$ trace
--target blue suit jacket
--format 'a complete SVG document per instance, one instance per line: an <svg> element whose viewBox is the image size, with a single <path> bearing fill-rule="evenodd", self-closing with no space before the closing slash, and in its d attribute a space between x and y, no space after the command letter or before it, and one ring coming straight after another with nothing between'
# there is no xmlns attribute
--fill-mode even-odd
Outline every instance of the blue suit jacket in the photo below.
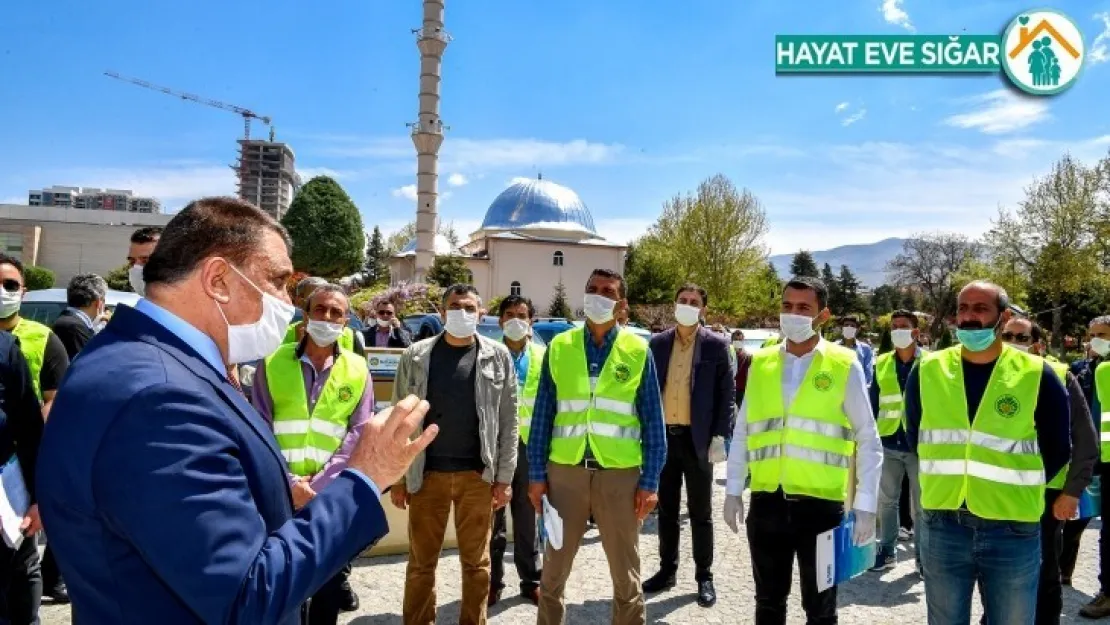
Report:
<svg viewBox="0 0 1110 625"><path fill-rule="evenodd" d="M720 336L700 326L696 334L692 359L690 409L692 435L696 450L700 457L707 458L711 439L716 435L727 439L730 435L736 395L735 380L731 372L728 351L731 347L730 343ZM661 392L666 392L668 370L675 339L676 329L672 328L652 336L649 343L656 365L658 381Z"/></svg>
<svg viewBox="0 0 1110 625"><path fill-rule="evenodd" d="M307 506L294 514L284 461L268 426L227 380L188 345L151 318L129 307L119 307L109 325L88 344L66 375L45 428L37 474L40 511L72 599L75 624L293 624L301 621L301 605L346 563L389 531L383 510L368 480L345 471Z"/></svg>

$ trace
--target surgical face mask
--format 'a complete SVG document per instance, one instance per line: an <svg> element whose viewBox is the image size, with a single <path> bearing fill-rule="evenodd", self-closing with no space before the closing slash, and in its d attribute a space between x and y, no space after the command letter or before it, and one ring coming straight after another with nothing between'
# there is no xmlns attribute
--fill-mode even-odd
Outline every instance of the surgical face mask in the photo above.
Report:
<svg viewBox="0 0 1110 625"><path fill-rule="evenodd" d="M128 272L129 283L133 291L140 296L145 296L145 281L143 277L143 269L144 265L136 264L131 266Z"/></svg>
<svg viewBox="0 0 1110 625"><path fill-rule="evenodd" d="M504 323L503 330L504 336L511 341L521 341L527 336L529 329L529 324L524 320L513 318Z"/></svg>
<svg viewBox="0 0 1110 625"><path fill-rule="evenodd" d="M980 352L984 351L994 344L996 337L996 330L1001 318L990 327L984 328L959 328L956 333L958 342L971 352Z"/></svg>
<svg viewBox="0 0 1110 625"><path fill-rule="evenodd" d="M787 340L794 343L802 343L813 337L816 333L813 327L813 319L802 315L783 313L780 316L780 331Z"/></svg>
<svg viewBox="0 0 1110 625"><path fill-rule="evenodd" d="M737 340L733 341L732 342L732 347L738 350L743 348L743 341Z"/></svg>
<svg viewBox="0 0 1110 625"><path fill-rule="evenodd" d="M242 364L262 359L268 356L281 345L288 326L295 313L293 306L262 290L245 276L240 270L232 266L232 268L240 277L261 294L262 311L258 320L250 324L231 325L218 302L217 307L228 326L228 364Z"/></svg>
<svg viewBox="0 0 1110 625"><path fill-rule="evenodd" d="M842 334L843 338L851 340L856 338L858 330L858 328L851 326L846 326L842 328Z"/></svg>
<svg viewBox="0 0 1110 625"><path fill-rule="evenodd" d="M1090 341L1090 346L1093 351L1100 356L1103 357L1110 355L1110 340L1105 339L1098 337L1093 337Z"/></svg>
<svg viewBox="0 0 1110 625"><path fill-rule="evenodd" d="M385 328L389 327L392 323L391 319L376 318L376 322L378 327Z"/></svg>
<svg viewBox="0 0 1110 625"><path fill-rule="evenodd" d="M684 304L678 303L675 307L674 315L676 320L680 325L689 327L697 324L700 318L700 309L696 307Z"/></svg>
<svg viewBox="0 0 1110 625"><path fill-rule="evenodd" d="M446 316L445 328L446 332L457 338L462 339L470 338L475 333L478 321L478 317L477 313L472 313L459 309L454 310L448 310Z"/></svg>
<svg viewBox="0 0 1110 625"><path fill-rule="evenodd" d="M895 348L900 349L905 349L914 344L913 329L893 329L891 332L891 340Z"/></svg>
<svg viewBox="0 0 1110 625"><path fill-rule="evenodd" d="M586 294L583 299L583 306L585 314L590 321L596 324L606 324L614 318L613 312L617 302L601 295L593 294Z"/></svg>
<svg viewBox="0 0 1110 625"><path fill-rule="evenodd" d="M22 290L9 291L0 287L0 319L8 319L18 313L20 309L22 301Z"/></svg>
<svg viewBox="0 0 1110 625"><path fill-rule="evenodd" d="M1025 345L1014 343L1008 343L1009 347L1010 347L1022 352L1029 353L1033 345Z"/></svg>
<svg viewBox="0 0 1110 625"><path fill-rule="evenodd" d="M333 323L316 320L309 320L307 324L306 330L314 343L321 347L328 347L334 344L339 338L343 332L344 328L344 324Z"/></svg>

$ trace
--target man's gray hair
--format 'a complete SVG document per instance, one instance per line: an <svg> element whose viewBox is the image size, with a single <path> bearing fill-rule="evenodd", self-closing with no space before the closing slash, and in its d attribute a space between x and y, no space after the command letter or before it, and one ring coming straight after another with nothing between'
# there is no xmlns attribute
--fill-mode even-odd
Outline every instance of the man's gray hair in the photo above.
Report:
<svg viewBox="0 0 1110 625"><path fill-rule="evenodd" d="M72 278L67 287L67 305L74 308L82 308L90 306L95 302L105 300L108 286L105 280L97 274L79 274Z"/></svg>
<svg viewBox="0 0 1110 625"><path fill-rule="evenodd" d="M1095 318L1091 320L1089 324L1089 329L1097 325L1101 325L1110 326L1110 315L1102 315Z"/></svg>
<svg viewBox="0 0 1110 625"><path fill-rule="evenodd" d="M482 300L477 289L473 285L460 283L451 286L444 290L442 297L442 305L446 307L448 300L452 295L459 296L464 296L472 294L477 300L479 307L482 305Z"/></svg>
<svg viewBox="0 0 1110 625"><path fill-rule="evenodd" d="M310 296L314 290L323 286L329 284L327 280L320 277L310 276L299 281L295 287L295 295L297 299L306 298Z"/></svg>
<svg viewBox="0 0 1110 625"><path fill-rule="evenodd" d="M1006 290L1001 286L995 283L985 280L973 280L961 289L961 293L971 288L975 288L995 291L996 295L996 303L999 313L1003 312L1011 308L1011 304L1010 299Z"/></svg>
<svg viewBox="0 0 1110 625"><path fill-rule="evenodd" d="M341 286L334 284L326 282L315 288L305 300L304 311L308 313L311 309L314 298L319 295L326 293L336 293L342 295L344 300L348 301L348 310L349 308L349 300L345 291Z"/></svg>

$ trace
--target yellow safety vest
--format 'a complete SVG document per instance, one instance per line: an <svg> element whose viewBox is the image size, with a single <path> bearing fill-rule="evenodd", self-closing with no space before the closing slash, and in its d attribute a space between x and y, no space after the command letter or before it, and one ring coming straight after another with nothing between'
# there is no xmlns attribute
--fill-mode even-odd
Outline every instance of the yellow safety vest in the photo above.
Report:
<svg viewBox="0 0 1110 625"><path fill-rule="evenodd" d="M1044 364L1042 359L1005 346L995 365L973 422L969 418L963 374L961 348L957 346L924 355L918 365L922 414L918 442L919 469L923 510L957 510L964 506L975 515L985 519L1036 523L1040 519L1044 508L1045 475L1037 441L1034 417Z"/></svg>
<svg viewBox="0 0 1110 625"><path fill-rule="evenodd" d="M354 333L350 327L345 326L343 331L337 342L341 348L350 351L354 351ZM287 331L282 344L298 343L297 334L297 330L304 322L304 321L288 325Z"/></svg>
<svg viewBox="0 0 1110 625"><path fill-rule="evenodd" d="M43 401L43 397L40 382L40 374L44 364L46 347L51 332L50 328L40 323L27 319L21 318L17 325L10 332L19 339L21 351L29 367L34 391L40 402Z"/></svg>
<svg viewBox="0 0 1110 625"><path fill-rule="evenodd" d="M897 358L895 352L889 352L879 356L876 362L876 381L879 387L879 402L877 418L877 427L879 435L883 437L895 435L902 426L904 417L903 410L903 393L897 377Z"/></svg>
<svg viewBox="0 0 1110 625"><path fill-rule="evenodd" d="M649 351L647 342L628 330L620 329L595 384L591 380L585 349L586 332L583 327L558 334L550 344L548 361L550 372L556 387L557 409L553 427L549 460L557 464L576 465L583 460L587 444L602 467L609 469L629 468L642 466L641 425L634 406Z"/></svg>
<svg viewBox="0 0 1110 625"><path fill-rule="evenodd" d="M522 441L527 445L535 400L538 390L542 369L542 363L545 352L545 348L529 340L525 348L528 356L528 368L524 383L518 394L518 408L519 434Z"/></svg>
<svg viewBox="0 0 1110 625"><path fill-rule="evenodd" d="M855 446L851 424L843 408L852 364L856 358L855 351L823 341L814 354L805 376L789 408L784 405L782 383L785 357L783 348L775 346L760 349L754 354L749 372L747 402L747 454L751 475L752 492L774 492L781 488L785 494L801 495L833 501L844 501L847 495L849 471Z"/></svg>
<svg viewBox="0 0 1110 625"><path fill-rule="evenodd" d="M1046 357L1045 359L1051 368L1056 374L1067 390L1067 379L1068 367L1054 358L1050 360ZM1057 475L1047 484L1046 488L1056 490L1062 490L1065 484L1070 463L1065 465ZM1070 422L1070 411L1068 417Z"/></svg>
<svg viewBox="0 0 1110 625"><path fill-rule="evenodd" d="M273 403L273 428L279 446L291 472L300 476L311 476L318 473L339 448L347 432L351 415L361 400L369 379L367 361L350 352L340 349L316 404L310 412L301 362L297 357L297 344L284 344L265 360L266 383Z"/></svg>
<svg viewBox="0 0 1110 625"><path fill-rule="evenodd" d="M1110 463L1110 362L1102 362L1096 367L1094 384L1096 396L1099 402L1101 411L1100 422L1101 460Z"/></svg>

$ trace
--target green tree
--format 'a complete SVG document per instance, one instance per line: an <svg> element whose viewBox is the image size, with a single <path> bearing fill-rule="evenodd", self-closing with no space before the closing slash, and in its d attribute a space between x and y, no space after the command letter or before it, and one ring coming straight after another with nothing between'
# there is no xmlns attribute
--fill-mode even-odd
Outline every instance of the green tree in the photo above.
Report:
<svg viewBox="0 0 1110 625"><path fill-rule="evenodd" d="M129 278L129 266L125 264L112 270L104 277L109 289L126 292L133 292Z"/></svg>
<svg viewBox="0 0 1110 625"><path fill-rule="evenodd" d="M758 320L776 318L781 308L783 282L779 277L776 269L773 264L768 261L761 272L753 279L746 282L739 291L739 312L748 319Z"/></svg>
<svg viewBox="0 0 1110 625"><path fill-rule="evenodd" d="M944 324L941 331L939 341L937 345L937 350L948 348L954 346L954 339L950 330L946 323Z"/></svg>
<svg viewBox="0 0 1110 625"><path fill-rule="evenodd" d="M297 194L282 221L293 241L292 260L295 268L311 274L328 278L337 278L354 273L363 267L366 241L361 218L357 208L340 185L329 176L317 176L304 185Z"/></svg>
<svg viewBox="0 0 1110 625"><path fill-rule="evenodd" d="M628 300L634 304L661 304L671 302L681 279L670 263L665 251L656 238L649 236L645 236L629 244L626 252L624 272L627 284Z"/></svg>
<svg viewBox="0 0 1110 625"><path fill-rule="evenodd" d="M1105 281L1092 281L1077 292L1064 296L1061 312L1062 319L1061 336L1083 337L1086 333L1090 320L1098 316L1105 315L1110 309L1110 285ZM1050 324L1053 312L1052 294L1035 284L1030 289L1026 307L1030 315L1043 325Z"/></svg>
<svg viewBox="0 0 1110 625"><path fill-rule="evenodd" d="M56 277L53 271L44 267L29 265L24 267L24 285L27 290L36 290L52 288L55 284Z"/></svg>
<svg viewBox="0 0 1110 625"><path fill-rule="evenodd" d="M790 272L792 277L811 277L816 278L820 275L819 270L811 253L806 250L800 250L794 256L791 263Z"/></svg>
<svg viewBox="0 0 1110 625"><path fill-rule="evenodd" d="M834 316L839 316L845 314L844 301L841 293L839 289L839 285L830 264L825 263L821 271L820 279L825 284L828 295L828 307Z"/></svg>
<svg viewBox="0 0 1110 625"><path fill-rule="evenodd" d="M548 316L569 319L573 318L573 313L568 302L566 290L562 281L560 280L555 287L553 295L548 311Z"/></svg>
<svg viewBox="0 0 1110 625"><path fill-rule="evenodd" d="M933 319L932 334L936 335L948 316L955 313L958 290L961 285L956 284L955 279L959 270L968 260L979 256L980 245L963 235L948 233L932 233L915 236L905 241L902 252L888 263L887 270L894 282L905 289L914 289L921 294L922 304Z"/></svg>
<svg viewBox="0 0 1110 625"><path fill-rule="evenodd" d="M873 315L882 315L890 313L896 308L900 306L902 296L896 287L884 284L877 287L872 291L870 299L870 310Z"/></svg>
<svg viewBox="0 0 1110 625"><path fill-rule="evenodd" d="M456 284L471 282L471 274L461 256L436 256L427 275L427 282L446 288Z"/></svg>
<svg viewBox="0 0 1110 625"><path fill-rule="evenodd" d="M881 354L893 351L894 347L893 346L891 333L889 328L882 330L878 353Z"/></svg>
<svg viewBox="0 0 1110 625"><path fill-rule="evenodd" d="M364 270L368 284L385 284L390 278L388 262L388 253L379 227L375 225L367 247L366 260Z"/></svg>
<svg viewBox="0 0 1110 625"><path fill-rule="evenodd" d="M1106 244L1099 237L1101 228L1110 214L1110 166L1105 165L1110 158L1091 168L1066 154L1045 177L1035 180L1026 191L1026 197L1014 211L1000 209L999 216L987 237L988 243L994 252L1019 264L1032 284L1047 297L1051 306L1052 345L1062 350L1065 299L1093 281L1105 280L1101 259Z"/></svg>
<svg viewBox="0 0 1110 625"><path fill-rule="evenodd" d="M841 265L839 275L836 281L838 294L842 301L843 309L843 314L849 314L855 312L865 312L868 307L867 304L860 295L861 283L856 276L847 265Z"/></svg>

